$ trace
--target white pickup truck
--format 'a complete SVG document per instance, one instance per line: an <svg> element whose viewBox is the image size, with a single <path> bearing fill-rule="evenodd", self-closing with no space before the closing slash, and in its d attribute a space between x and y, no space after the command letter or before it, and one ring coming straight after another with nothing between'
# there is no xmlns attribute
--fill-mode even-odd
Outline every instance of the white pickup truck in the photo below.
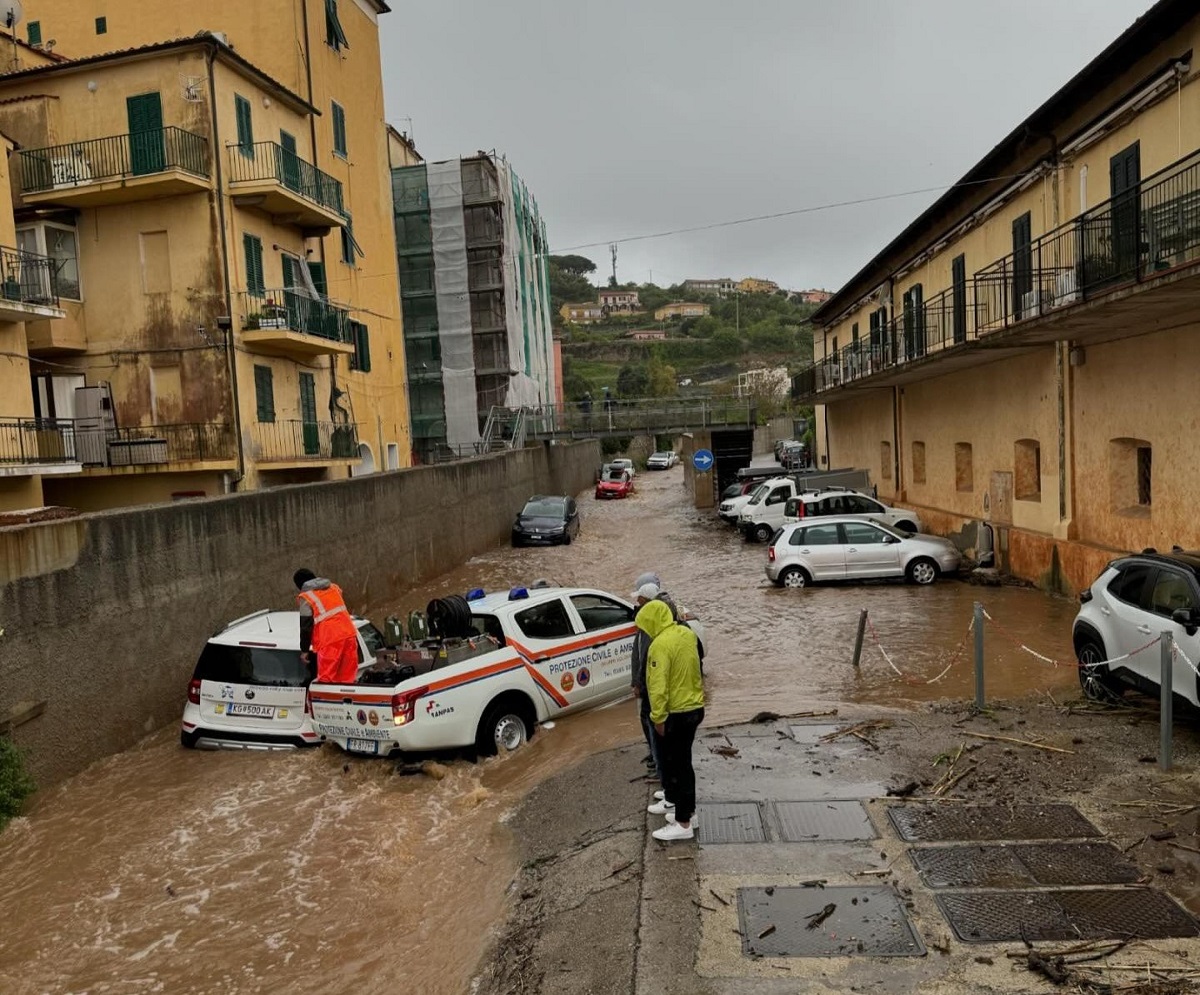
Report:
<svg viewBox="0 0 1200 995"><path fill-rule="evenodd" d="M789 499L797 496L800 492L793 478L776 478L768 481L755 490L749 501L740 509L737 524L745 539L764 542L772 536L775 530L783 525L786 504Z"/></svg>
<svg viewBox="0 0 1200 995"><path fill-rule="evenodd" d="M729 523L737 525L741 515L750 502L769 492L772 485L787 483L791 483L790 478L780 477L765 480L758 484L746 493L722 501L718 507L718 516Z"/></svg>
<svg viewBox="0 0 1200 995"><path fill-rule="evenodd" d="M629 693L635 610L631 604L600 591L576 588L513 589L509 592L481 595L469 600L470 632L412 647L386 661L387 653L379 654L380 664L361 673L356 684L311 684L310 697L316 731L350 753L379 756L468 747L489 754L516 749L533 735L539 722L611 701ZM407 660L415 673L401 670Z"/></svg>

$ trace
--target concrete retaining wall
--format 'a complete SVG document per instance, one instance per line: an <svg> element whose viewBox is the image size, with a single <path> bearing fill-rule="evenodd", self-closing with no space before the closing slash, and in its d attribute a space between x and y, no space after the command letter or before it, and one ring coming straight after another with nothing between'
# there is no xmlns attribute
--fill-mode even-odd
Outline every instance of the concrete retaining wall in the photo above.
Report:
<svg viewBox="0 0 1200 995"><path fill-rule="evenodd" d="M33 773L43 787L77 772L92 761L130 746L146 733L178 719L187 682L202 644L224 622L262 607L294 605L291 573L302 564L338 580L355 610L366 611L386 605L398 592L445 572L508 538L512 519L527 498L537 492L575 494L590 487L601 458L597 442L524 449L472 461L182 503L87 515L71 520L0 529L0 718L30 713L29 706L45 701L44 713L12 729L13 739L30 753Z"/></svg>

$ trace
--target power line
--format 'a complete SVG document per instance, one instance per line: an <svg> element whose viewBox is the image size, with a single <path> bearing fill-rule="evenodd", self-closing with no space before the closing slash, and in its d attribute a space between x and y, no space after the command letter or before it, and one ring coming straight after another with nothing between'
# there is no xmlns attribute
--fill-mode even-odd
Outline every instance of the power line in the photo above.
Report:
<svg viewBox="0 0 1200 995"><path fill-rule="evenodd" d="M924 188L841 201L731 220L646 234L635 235L560 248L544 255L554 255L588 248L661 238L682 234L699 232L736 226L769 220L808 214L902 198L1010 180L1021 180L1032 173L1017 174L1003 175L956 183L946 187L941 186Z"/></svg>

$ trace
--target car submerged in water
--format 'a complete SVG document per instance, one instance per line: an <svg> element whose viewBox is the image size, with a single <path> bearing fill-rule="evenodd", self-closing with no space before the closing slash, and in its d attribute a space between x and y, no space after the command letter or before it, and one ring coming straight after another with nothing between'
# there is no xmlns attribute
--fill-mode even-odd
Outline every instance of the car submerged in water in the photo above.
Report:
<svg viewBox="0 0 1200 995"><path fill-rule="evenodd" d="M607 471L600 481L596 485L594 495L596 499L623 498L630 496L634 491L634 482L628 471L618 468L612 468Z"/></svg>
<svg viewBox="0 0 1200 995"><path fill-rule="evenodd" d="M580 531L580 521L576 500L567 496L555 496L537 495L528 500L515 519L511 532L511 546L570 544Z"/></svg>

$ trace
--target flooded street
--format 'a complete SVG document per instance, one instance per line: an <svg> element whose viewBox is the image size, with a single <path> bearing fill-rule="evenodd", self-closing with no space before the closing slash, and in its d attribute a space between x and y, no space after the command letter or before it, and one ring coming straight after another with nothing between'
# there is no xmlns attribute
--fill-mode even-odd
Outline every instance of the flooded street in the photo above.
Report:
<svg viewBox="0 0 1200 995"><path fill-rule="evenodd" d="M634 706L628 702L563 720L511 757L482 763L448 762L442 779L397 776L387 761L352 760L331 748L287 755L184 752L172 727L37 798L31 812L0 836L0 880L8 912L0 943L0 990L9 995L44 993L315 993L394 983L428 995L463 993L501 915L516 865L505 817L534 785L586 756L639 737ZM583 532L571 547L494 551L370 614L376 620L473 587L500 589L544 577L564 585L597 586L627 598L637 573L655 569L669 591L705 621L711 723L744 719L763 709L787 713L849 701L890 705L971 694L970 608L979 599L999 625L987 628L987 694L1002 698L1077 688L1074 665L1054 667L1019 649L1022 642L1045 657L1071 662L1070 627L1076 604L1020 589L985 589L947 581L926 589L896 583L777 591L764 578L765 547L746 544L712 514L688 507L679 470L638 476L639 493L633 499L602 504L582 497ZM856 619L865 606L890 665L869 633L859 672L851 666Z"/></svg>

